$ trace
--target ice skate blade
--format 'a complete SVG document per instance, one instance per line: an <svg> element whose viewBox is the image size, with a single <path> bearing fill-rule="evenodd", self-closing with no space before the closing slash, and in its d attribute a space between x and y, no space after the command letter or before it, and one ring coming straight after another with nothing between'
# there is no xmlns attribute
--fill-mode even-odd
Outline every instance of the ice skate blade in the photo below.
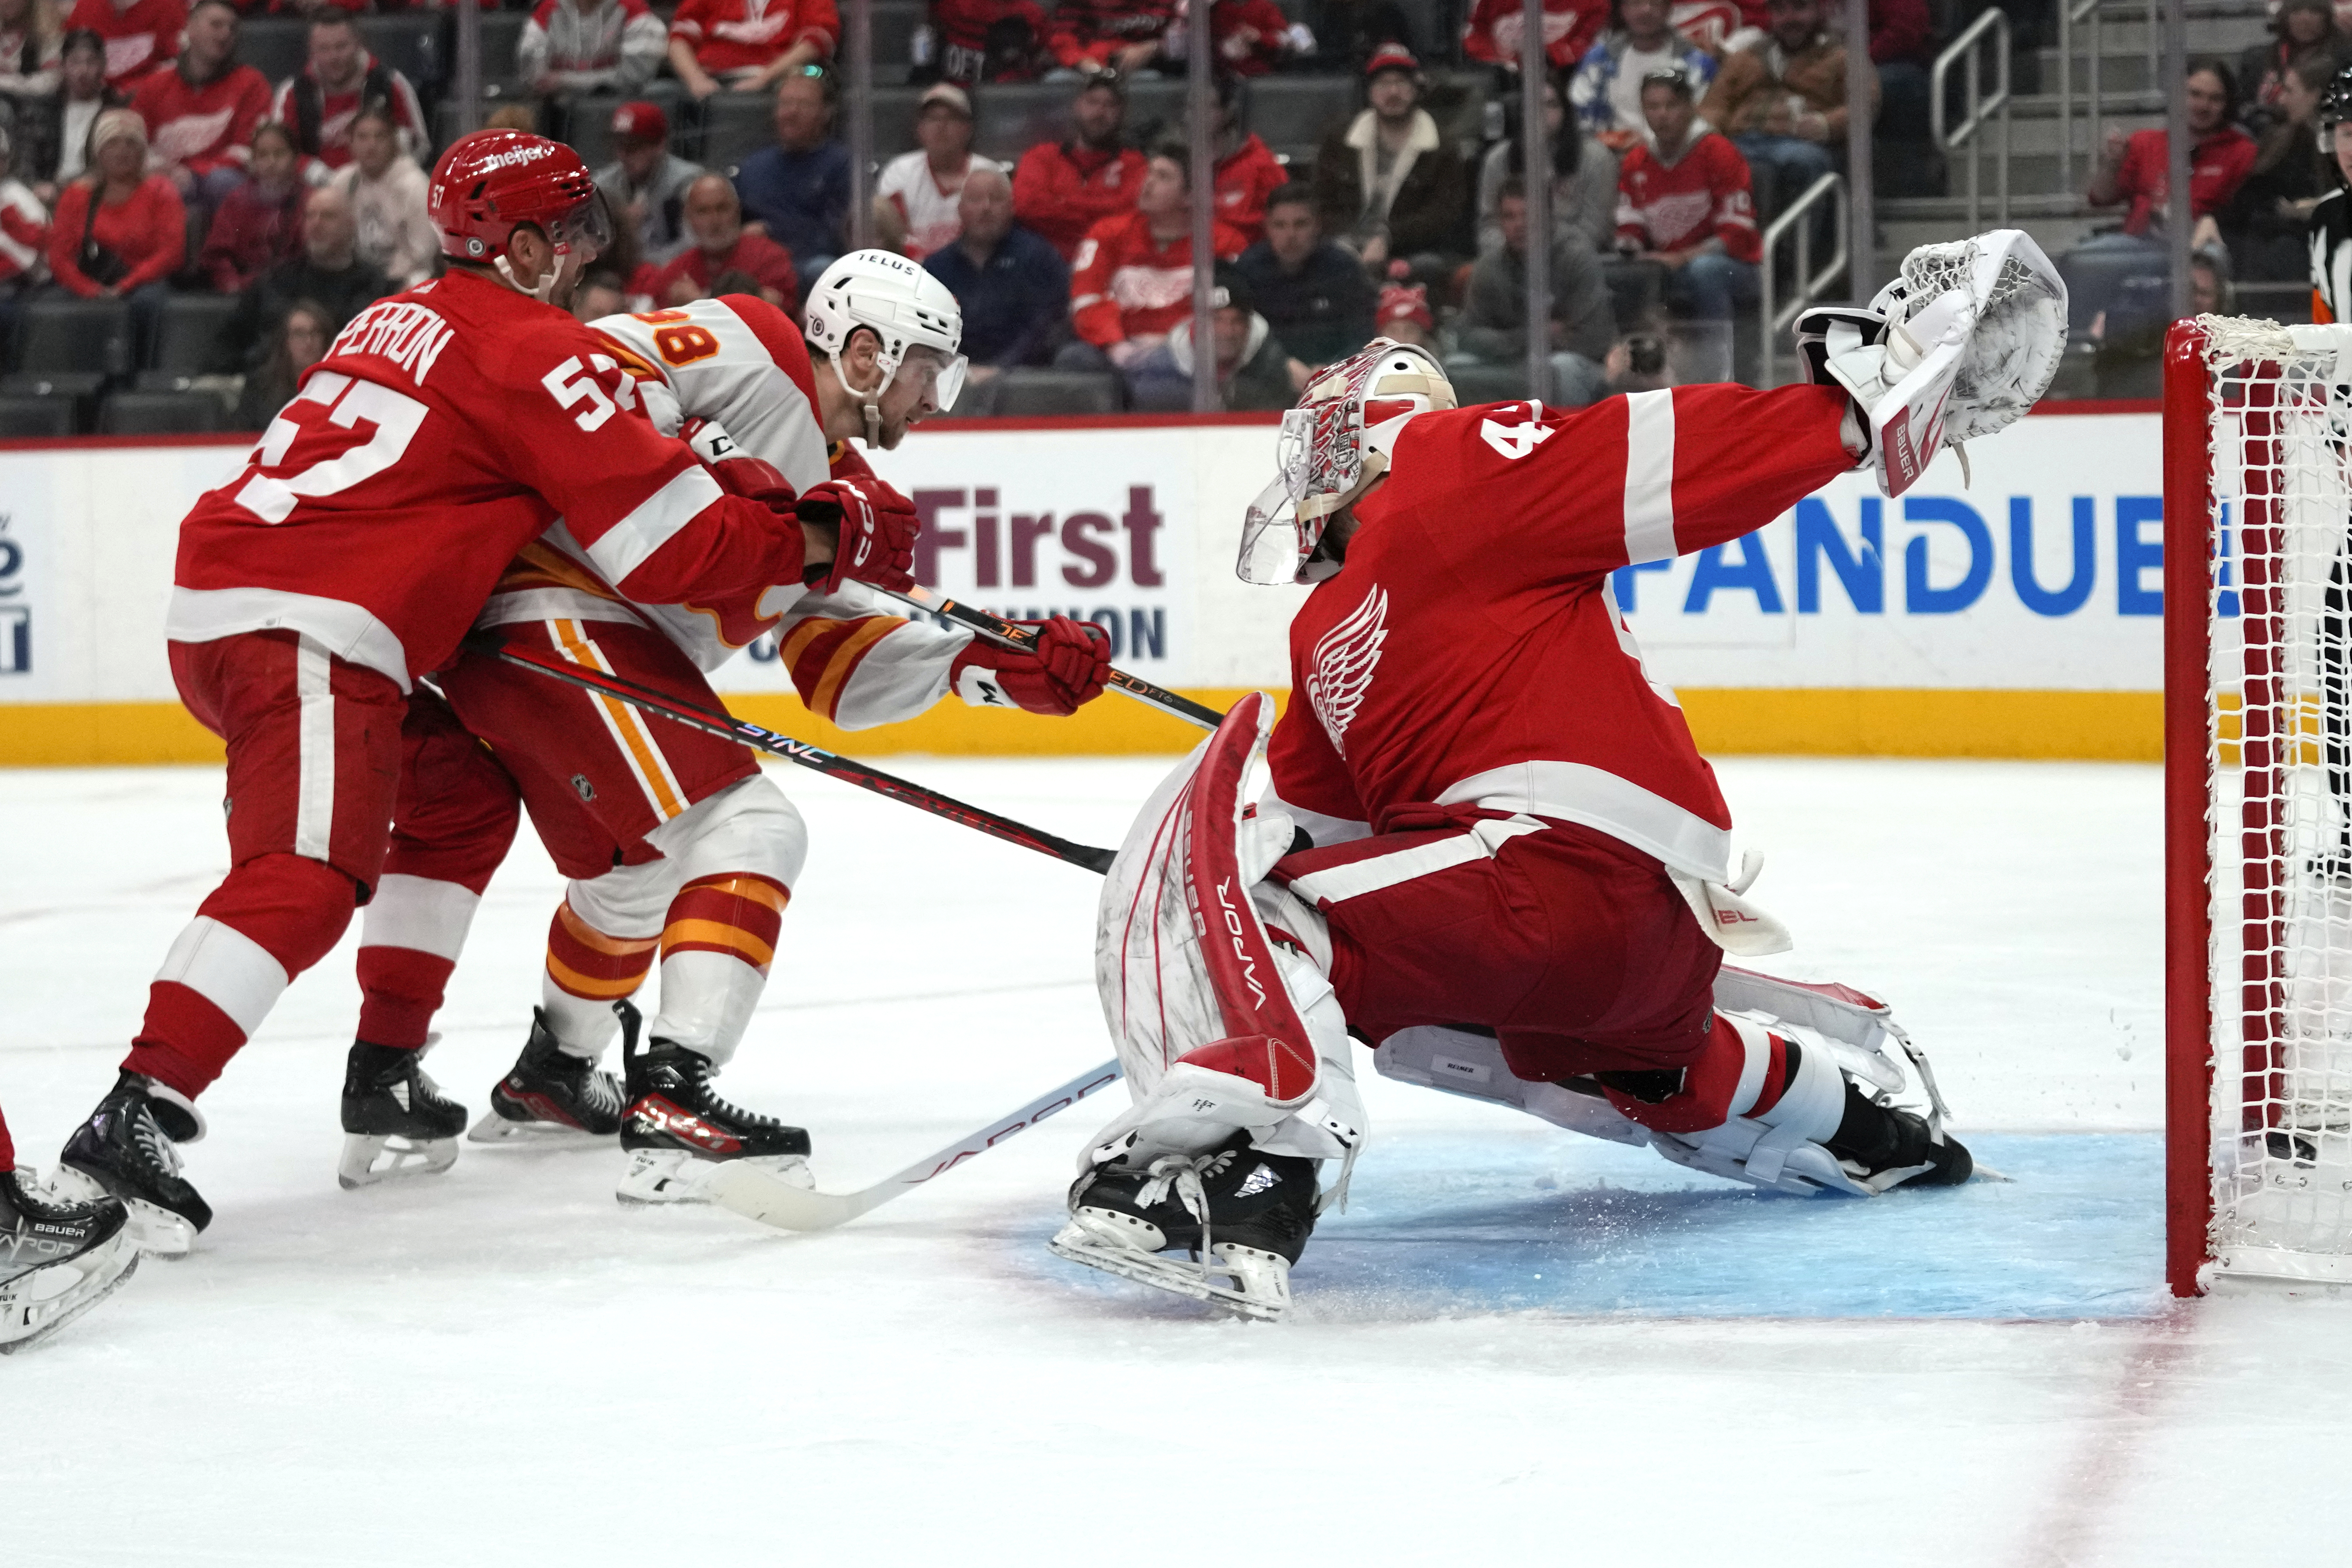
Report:
<svg viewBox="0 0 2352 1568"><path fill-rule="evenodd" d="M0 1289L0 1355L10 1355L40 1342L99 1304L135 1273L141 1253L128 1224L104 1245L81 1257L29 1272Z"/></svg>
<svg viewBox="0 0 2352 1568"><path fill-rule="evenodd" d="M459 1151L457 1138L418 1140L401 1135L379 1136L347 1133L338 1168L338 1183L344 1190L354 1190L396 1179L444 1173L455 1164Z"/></svg>
<svg viewBox="0 0 2352 1568"><path fill-rule="evenodd" d="M192 1250L199 1229L184 1217L141 1198L122 1197L130 1217L124 1233L131 1236L140 1254L177 1262ZM68 1165L59 1165L47 1183L51 1192L63 1200L89 1202L117 1195L88 1173Z"/></svg>
<svg viewBox="0 0 2352 1568"><path fill-rule="evenodd" d="M478 1119L466 1134L466 1142L476 1143L506 1143L528 1147L586 1147L609 1146L616 1133L596 1134L573 1125L541 1120L511 1121L490 1110Z"/></svg>
<svg viewBox="0 0 2352 1568"><path fill-rule="evenodd" d="M740 1168L758 1172L771 1182L814 1188L814 1178L803 1155L761 1156L725 1162L698 1160L682 1150L639 1150L631 1152L630 1162L614 1191L617 1202L643 1205L714 1202L711 1185L719 1173Z"/></svg>
<svg viewBox="0 0 2352 1568"><path fill-rule="evenodd" d="M1056 1256L1138 1282L1204 1302L1245 1318L1265 1321L1278 1321L1291 1305L1287 1262L1277 1255L1224 1243L1213 1244L1211 1263L1104 1244L1079 1224L1072 1223L1047 1244ZM1235 1281L1232 1287L1213 1282L1219 1274Z"/></svg>

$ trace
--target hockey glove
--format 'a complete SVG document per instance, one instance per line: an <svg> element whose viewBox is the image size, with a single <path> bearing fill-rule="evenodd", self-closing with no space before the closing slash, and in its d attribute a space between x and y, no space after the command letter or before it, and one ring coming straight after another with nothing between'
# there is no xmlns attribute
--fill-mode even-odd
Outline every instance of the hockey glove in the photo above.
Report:
<svg viewBox="0 0 2352 1568"><path fill-rule="evenodd" d="M678 432L728 494L760 500L778 513L793 514L797 492L773 465L746 453L715 421L689 418Z"/></svg>
<svg viewBox="0 0 2352 1568"><path fill-rule="evenodd" d="M819 594L832 594L846 580L857 580L895 591L912 586L912 546L921 523L909 500L876 477L858 476L827 480L814 486L799 501L796 513L803 523L836 526L838 536L832 563L809 567L803 580Z"/></svg>
<svg viewBox="0 0 2352 1568"><path fill-rule="evenodd" d="M1012 707L1050 716L1066 716L1101 693L1110 668L1108 635L1100 626L1057 616L1047 622L1016 623L1038 627L1038 641L1029 649L993 646L976 640L957 656L950 669L950 685L969 705Z"/></svg>

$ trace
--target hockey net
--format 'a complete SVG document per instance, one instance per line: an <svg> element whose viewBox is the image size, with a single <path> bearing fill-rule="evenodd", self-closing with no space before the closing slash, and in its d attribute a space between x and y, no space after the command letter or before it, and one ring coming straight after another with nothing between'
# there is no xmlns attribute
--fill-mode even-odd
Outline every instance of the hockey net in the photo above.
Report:
<svg viewBox="0 0 2352 1568"><path fill-rule="evenodd" d="M2176 1293L2193 1294L2222 1277L2352 1282L2352 329L2206 317L2173 328L2166 360L2168 1278Z"/></svg>

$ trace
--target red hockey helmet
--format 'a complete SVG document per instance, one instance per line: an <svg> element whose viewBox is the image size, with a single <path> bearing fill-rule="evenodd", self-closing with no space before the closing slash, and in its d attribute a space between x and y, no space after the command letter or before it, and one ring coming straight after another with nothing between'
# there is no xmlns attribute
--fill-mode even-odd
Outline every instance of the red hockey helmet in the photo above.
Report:
<svg viewBox="0 0 2352 1568"><path fill-rule="evenodd" d="M435 167L428 195L428 216L440 235L443 253L457 259L484 263L502 254L515 228L527 223L541 229L562 255L582 242L599 253L612 242L612 221L587 167L572 148L542 137L512 130L485 130L460 138L446 150Z"/></svg>

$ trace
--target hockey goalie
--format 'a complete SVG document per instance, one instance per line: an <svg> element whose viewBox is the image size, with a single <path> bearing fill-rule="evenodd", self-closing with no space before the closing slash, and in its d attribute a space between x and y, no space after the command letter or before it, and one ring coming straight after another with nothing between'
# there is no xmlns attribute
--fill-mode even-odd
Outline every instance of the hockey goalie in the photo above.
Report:
<svg viewBox="0 0 2352 1568"><path fill-rule="evenodd" d="M1972 1158L1947 1129L1932 1077L1882 1005L1851 987L1803 985L1725 967L1724 957L1783 950L1786 933L1743 898L1755 868L1731 865L1730 816L1669 689L1653 679L1605 585L1611 571L1725 543L1759 528L1840 474L1868 466L1890 497L1911 486L1939 449L2011 424L2045 390L2064 342L2063 284L2029 237L2006 230L1914 252L1870 307L1809 311L1796 330L1810 384L1770 391L1699 384L1559 411L1528 403L1459 408L1442 368L1422 350L1383 341L1326 372L1284 421L1277 477L1247 514L1238 570L1250 582L1317 584L1291 626L1293 700L1277 725L1266 697L1249 696L1148 802L1116 858L1099 911L1097 982L1134 1101L1086 1147L1055 1253L1255 1317L1279 1316L1318 1214L1340 1196L1368 1133L1347 1042L1361 1037L1390 1076L1486 1098L1723 1176L1788 1193L1867 1195L1969 1180Z"/></svg>

